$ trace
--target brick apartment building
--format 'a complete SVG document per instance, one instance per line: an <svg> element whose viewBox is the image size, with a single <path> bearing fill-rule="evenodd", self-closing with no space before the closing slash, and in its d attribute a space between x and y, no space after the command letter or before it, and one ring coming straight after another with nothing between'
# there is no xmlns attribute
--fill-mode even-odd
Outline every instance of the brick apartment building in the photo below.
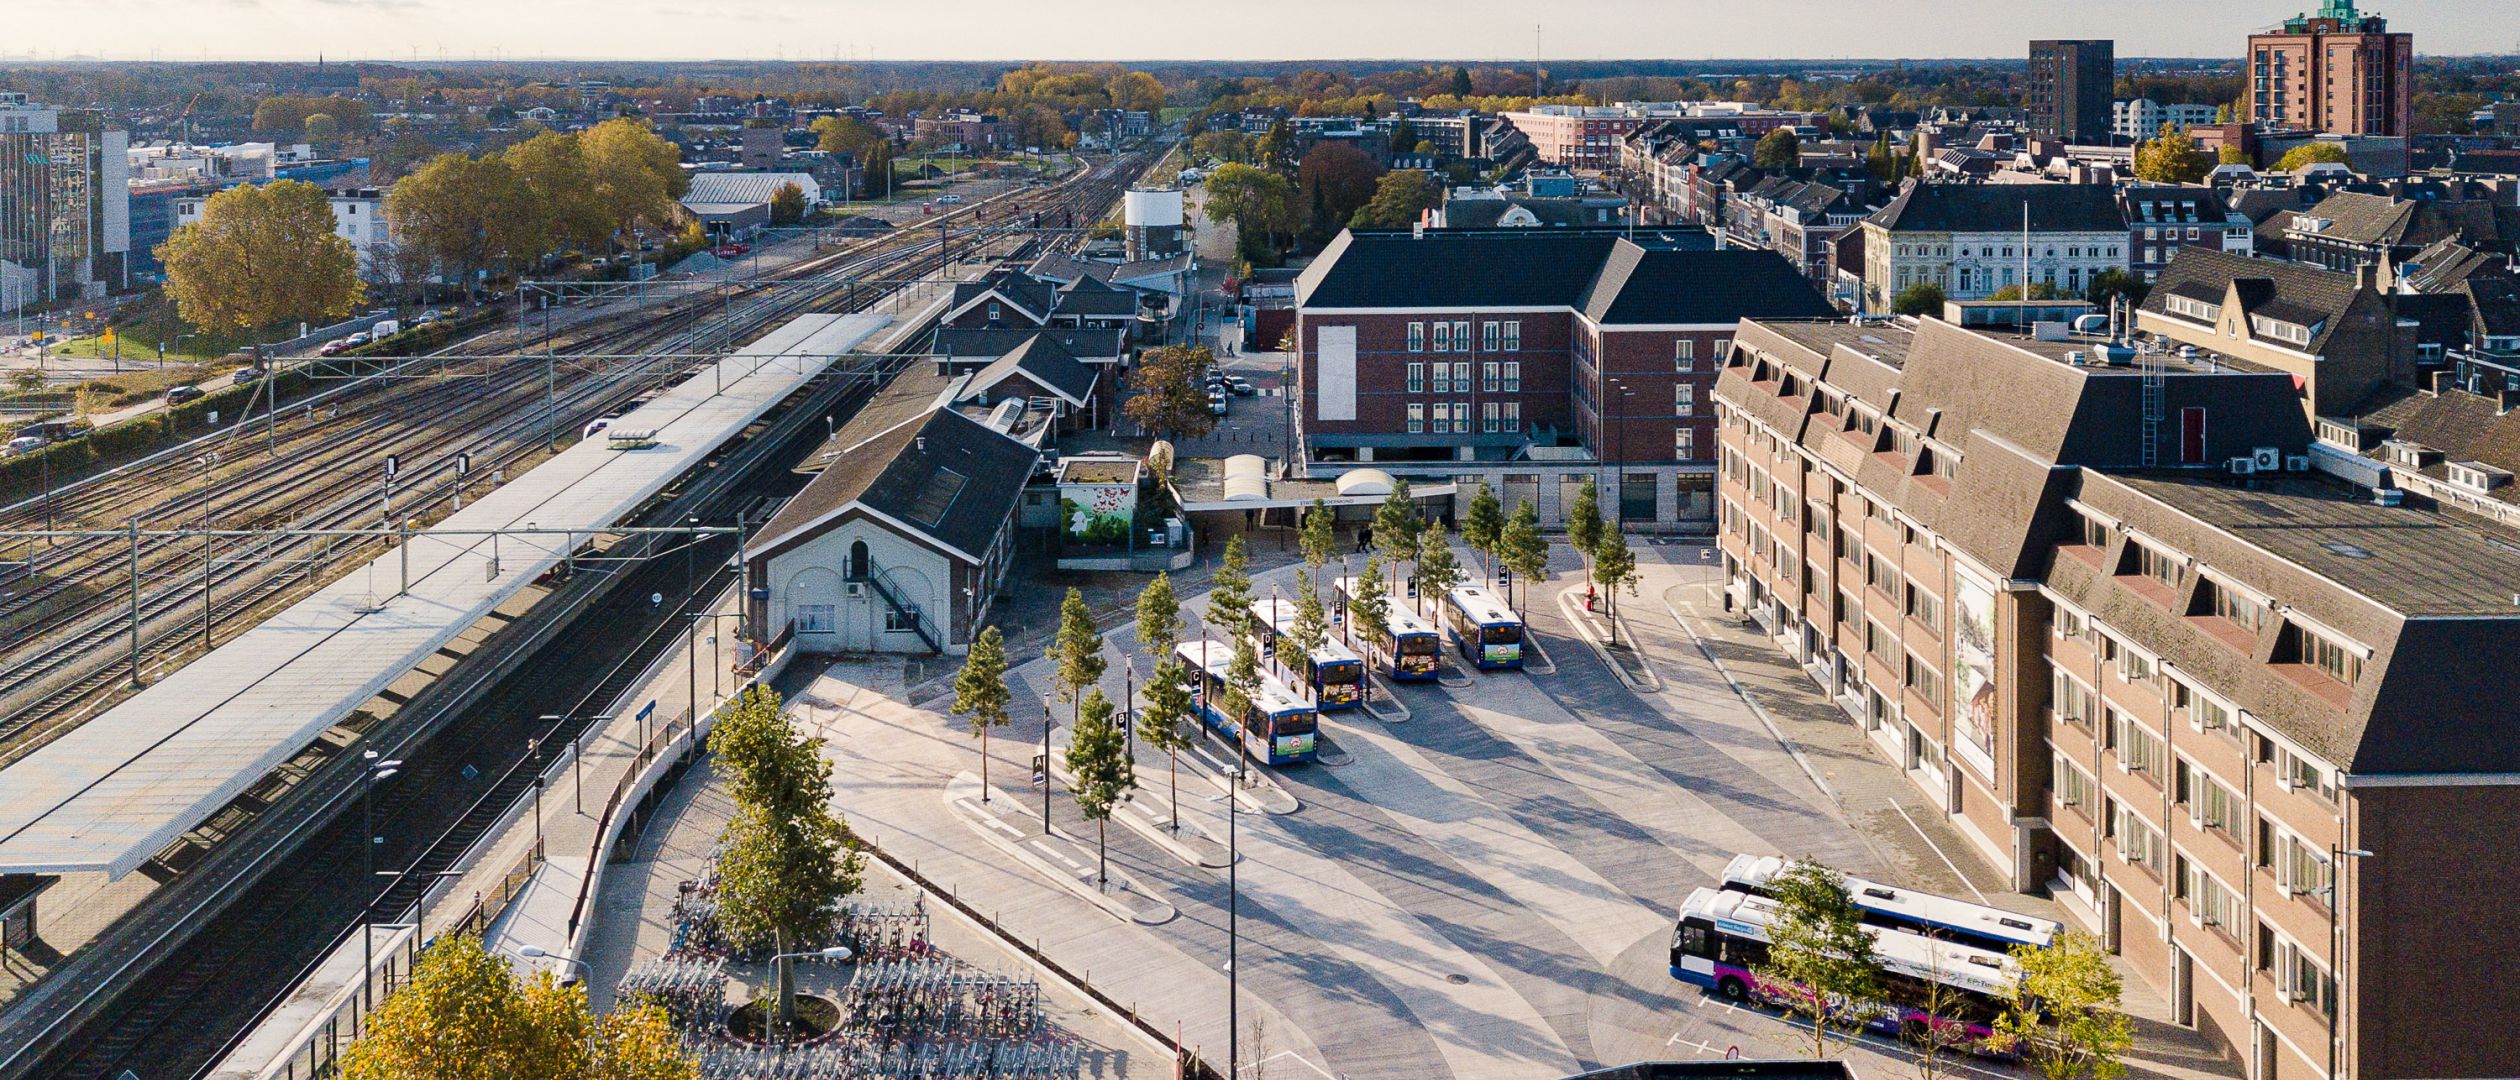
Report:
<svg viewBox="0 0 2520 1080"><path fill-rule="evenodd" d="M2359 13L2353 0L2327 0L2316 14L2295 15L2275 31L2253 34L2248 39L2249 74L2247 116L2266 126L2352 135L2406 136L2412 134L2412 34L2388 32L2385 18Z"/></svg>
<svg viewBox="0 0 2520 1080"><path fill-rule="evenodd" d="M2113 40L2037 40L2030 43L2027 109L2032 133L2073 143L2108 143L2111 137L2112 105L2115 72Z"/></svg>
<svg viewBox="0 0 2520 1080"><path fill-rule="evenodd" d="M2192 246L2245 256L2253 253L2255 234L2251 220L2230 208L2218 192L2211 187L2147 186L2122 187L2119 196L2129 231L2128 270L2147 281L2155 280L2181 248Z"/></svg>
<svg viewBox="0 0 2520 1080"><path fill-rule="evenodd" d="M1508 506L1527 498L1548 522L1557 522L1563 494L1588 479L1600 482L1603 498L1639 529L1704 529L1712 527L1713 431L1707 400L1717 362L1742 317L1822 317L1831 310L1795 267L1771 252L1650 249L1608 231L1536 230L1530 233L1344 233L1296 281L1296 327L1299 349L1296 433L1304 467L1316 475L1368 466L1423 480L1490 481Z"/></svg>
<svg viewBox="0 0 2520 1080"><path fill-rule="evenodd" d="M2520 535L2433 508L2395 504L2308 468L2312 431L2287 372L2157 355L2150 369L2097 342L2003 339L1938 321L1750 322L1743 324L1714 394L1720 433L1720 537L1733 603L1778 639L2018 890L2046 891L2171 1002L2174 1017L2223 1041L2254 1080L2509 1075L2520 1069L2520 988L2507 976L2520 936L2507 902L2520 866L2498 822L2520 812L2520 671L2508 659L2520 644Z"/></svg>

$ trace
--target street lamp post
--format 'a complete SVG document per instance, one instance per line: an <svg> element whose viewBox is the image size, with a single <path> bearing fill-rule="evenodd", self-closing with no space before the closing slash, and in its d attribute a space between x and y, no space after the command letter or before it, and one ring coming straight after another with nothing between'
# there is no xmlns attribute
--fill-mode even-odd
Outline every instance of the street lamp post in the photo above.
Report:
<svg viewBox="0 0 2520 1080"><path fill-rule="evenodd" d="M573 811L583 815L583 755L586 735L596 724L608 722L615 717L608 715L597 715L582 718L587 722L572 739L573 793ZM559 725L572 717L565 715L544 714L538 718L540 723L550 725L555 732Z"/></svg>
<svg viewBox="0 0 2520 1080"><path fill-rule="evenodd" d="M1051 735L1054 721L1049 704L1045 701L1043 707L1044 728L1042 744L1043 827L1045 838L1051 834L1051 790L1052 786Z"/></svg>
<svg viewBox="0 0 2520 1080"><path fill-rule="evenodd" d="M1229 836L1228 961L1226 967L1229 980L1228 1009L1229 1032L1228 1077L1237 1076L1239 1069L1238 972L1238 806L1239 790L1243 782L1243 769L1238 763L1233 773L1233 788L1228 797Z"/></svg>
<svg viewBox="0 0 2520 1080"><path fill-rule="evenodd" d="M374 850L380 838L373 832L372 797L376 784L397 774L402 761L398 759L382 759L375 749L363 751L366 771L361 791L362 827L360 836L363 861L362 888L374 888ZM362 1016L372 1005L373 955L372 920L374 903L372 897L362 912L363 965L360 998Z"/></svg>
<svg viewBox="0 0 2520 1080"><path fill-rule="evenodd" d="M1124 671L1125 675L1123 720L1129 756L1134 760L1135 744L1134 675L1134 657L1124 657Z"/></svg>
<svg viewBox="0 0 2520 1080"><path fill-rule="evenodd" d="M774 991L780 1002L773 1017L765 1017L765 1029L776 1028L779 1043L784 1047L793 1026L793 1020L784 1016L792 985L787 962L794 959L822 959L845 961L852 958L854 952L846 946L832 946L823 949L775 954L771 959L774 972Z"/></svg>

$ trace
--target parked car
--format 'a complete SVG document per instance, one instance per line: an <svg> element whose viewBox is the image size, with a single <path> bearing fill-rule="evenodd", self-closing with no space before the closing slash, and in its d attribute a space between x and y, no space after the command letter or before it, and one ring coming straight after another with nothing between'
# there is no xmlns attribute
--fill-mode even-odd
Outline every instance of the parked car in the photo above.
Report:
<svg viewBox="0 0 2520 1080"><path fill-rule="evenodd" d="M939 196L935 201L940 204L957 204L963 202L963 195L948 193Z"/></svg>
<svg viewBox="0 0 2520 1080"><path fill-rule="evenodd" d="M738 242L729 242L721 245L714 249L714 254L721 258L736 258L748 254L750 250L750 244Z"/></svg>
<svg viewBox="0 0 2520 1080"><path fill-rule="evenodd" d="M269 370L259 366L251 366L238 369L231 375L232 384L240 386L248 385L265 377L269 374Z"/></svg>
<svg viewBox="0 0 2520 1080"><path fill-rule="evenodd" d="M371 340L371 333L364 331L359 331L338 340L346 347L351 348L366 344Z"/></svg>
<svg viewBox="0 0 2520 1080"><path fill-rule="evenodd" d="M1247 380L1239 376L1227 376L1225 384L1234 396L1255 396L1258 388Z"/></svg>
<svg viewBox="0 0 2520 1080"><path fill-rule="evenodd" d="M170 407L201 399L206 393L196 385L186 384L169 388L165 395L165 401Z"/></svg>
<svg viewBox="0 0 2520 1080"><path fill-rule="evenodd" d="M1229 412L1229 399L1223 391L1211 390L1208 395L1209 410L1213 415L1224 416Z"/></svg>
<svg viewBox="0 0 2520 1080"><path fill-rule="evenodd" d="M43 447L46 443L42 438L33 436L20 436L10 440L0 449L11 455L26 453Z"/></svg>

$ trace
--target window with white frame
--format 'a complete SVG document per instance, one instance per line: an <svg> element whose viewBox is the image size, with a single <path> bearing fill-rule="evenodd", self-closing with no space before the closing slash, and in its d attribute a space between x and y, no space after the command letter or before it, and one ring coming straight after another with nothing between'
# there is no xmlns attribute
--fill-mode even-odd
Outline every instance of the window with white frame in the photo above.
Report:
<svg viewBox="0 0 2520 1080"><path fill-rule="evenodd" d="M1489 320L1481 322L1480 333L1480 348L1491 351L1499 350L1501 343L1501 324L1497 321Z"/></svg>
<svg viewBox="0 0 2520 1080"><path fill-rule="evenodd" d="M2177 886L2177 898L2187 903L2191 920L2236 937L2240 929L2240 900L2237 893L2196 862L2181 856L2178 861L2180 871Z"/></svg>
<svg viewBox="0 0 2520 1080"><path fill-rule="evenodd" d="M1416 434L1424 432L1425 418L1425 406L1420 403L1409 403L1406 407L1406 429L1408 433Z"/></svg>
<svg viewBox="0 0 2520 1080"><path fill-rule="evenodd" d="M1684 382L1674 385L1674 409L1676 415L1686 417L1694 414L1694 385Z"/></svg>
<svg viewBox="0 0 2520 1080"><path fill-rule="evenodd" d="M2166 851L2164 839L2140 814L2126 805L2112 800L2113 810L2109 823L2112 837L2116 842L2121 860L2159 874L2162 870Z"/></svg>
<svg viewBox="0 0 2520 1080"><path fill-rule="evenodd" d="M1441 321L1433 323L1433 334L1432 351L1440 353L1452 351L1452 323Z"/></svg>
<svg viewBox="0 0 2520 1080"><path fill-rule="evenodd" d="M2095 802L2097 786L2093 777L2060 752L2052 752L2051 771L2051 787L2054 800L2059 806L2073 809L2087 817L2097 818L2098 812Z"/></svg>
<svg viewBox="0 0 2520 1080"><path fill-rule="evenodd" d="M1443 362L1438 362L1433 365L1433 373L1432 392L1440 394L1452 392L1451 365Z"/></svg>
<svg viewBox="0 0 2520 1080"><path fill-rule="evenodd" d="M1426 328L1425 323L1412 321L1407 326L1407 352L1425 352L1426 338Z"/></svg>
<svg viewBox="0 0 2520 1080"><path fill-rule="evenodd" d="M1472 390L1471 373L1471 363L1466 361L1452 363L1452 377L1457 392L1468 393Z"/></svg>
<svg viewBox="0 0 2520 1080"><path fill-rule="evenodd" d="M1425 369L1426 365L1422 362L1411 362L1406 365L1406 390L1412 393L1423 392L1425 388ZM1438 364L1438 369L1442 371L1442 365Z"/></svg>
<svg viewBox="0 0 2520 1080"><path fill-rule="evenodd" d="M1468 434L1471 430L1471 412L1470 403L1466 400L1455 402L1453 409L1453 431L1458 434ZM1463 382L1463 389L1467 390L1467 383Z"/></svg>
<svg viewBox="0 0 2520 1080"><path fill-rule="evenodd" d="M830 633L836 631L836 609L834 605L824 604L802 604L796 608L797 633Z"/></svg>
<svg viewBox="0 0 2520 1080"><path fill-rule="evenodd" d="M2236 842L2244 839L2239 830L2241 822L2241 799L2237 793L2217 782L2201 768L2183 759L2177 762L2174 802L2187 808L2192 822L2202 829L2217 830Z"/></svg>
<svg viewBox="0 0 2520 1080"><path fill-rule="evenodd" d="M2286 1000L2318 1010L2332 1019L2336 1013L2336 981L2308 950L2276 931L2268 923L2260 922L2257 965L2273 979Z"/></svg>
<svg viewBox="0 0 2520 1080"><path fill-rule="evenodd" d="M1695 458L1694 439L1694 431L1690 427L1682 426L1675 430L1675 457L1680 460L1691 460Z"/></svg>
<svg viewBox="0 0 2520 1080"><path fill-rule="evenodd" d="M889 633L905 633L914 631L915 623L911 616L899 610L887 608L885 612L885 631Z"/></svg>
<svg viewBox="0 0 2520 1080"><path fill-rule="evenodd" d="M1731 351L1732 339L1726 338L1716 338L1713 343L1712 354L1712 359L1720 365Z"/></svg>
<svg viewBox="0 0 2520 1080"><path fill-rule="evenodd" d="M2128 714L2113 708L2108 713L2110 721L2109 736L2110 747L2116 754L2121 768L2125 771L2145 774L2159 781L2164 777L2164 745L2159 737L2144 727Z"/></svg>
<svg viewBox="0 0 2520 1080"><path fill-rule="evenodd" d="M1502 430L1508 432L1520 432L1522 428L1520 412L1521 406L1519 402L1509 401L1500 404L1502 420Z"/></svg>
<svg viewBox="0 0 2520 1080"><path fill-rule="evenodd" d="M1674 340L1674 363L1676 372L1687 373L1695 371L1695 359L1694 340L1683 338Z"/></svg>
<svg viewBox="0 0 2520 1080"><path fill-rule="evenodd" d="M1501 351L1519 351L1521 347L1521 328L1518 320L1507 320L1502 323L1502 337L1500 345Z"/></svg>
<svg viewBox="0 0 2520 1080"><path fill-rule="evenodd" d="M1492 361L1482 363L1480 371L1482 393L1496 393L1499 389L1501 378L1501 363Z"/></svg>
<svg viewBox="0 0 2520 1080"><path fill-rule="evenodd" d="M1502 366L1501 393L1521 393L1521 361L1506 361Z"/></svg>
<svg viewBox="0 0 2520 1080"><path fill-rule="evenodd" d="M1500 418L1499 404L1495 402L1487 402L1482 404L1481 429L1484 433L1495 433L1499 430Z"/></svg>
<svg viewBox="0 0 2520 1080"><path fill-rule="evenodd" d="M1455 350L1466 352L1472 349L1471 324L1468 320L1460 320L1452 323L1452 334Z"/></svg>

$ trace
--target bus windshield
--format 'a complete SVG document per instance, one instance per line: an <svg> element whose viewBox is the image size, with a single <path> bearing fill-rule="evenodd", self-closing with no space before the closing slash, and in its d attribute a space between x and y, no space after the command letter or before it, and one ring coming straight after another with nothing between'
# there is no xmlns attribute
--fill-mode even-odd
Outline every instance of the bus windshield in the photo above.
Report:
<svg viewBox="0 0 2520 1080"><path fill-rule="evenodd" d="M1440 649L1440 642L1435 634L1429 633L1417 633L1398 637L1398 651L1405 655L1436 655Z"/></svg>
<svg viewBox="0 0 2520 1080"><path fill-rule="evenodd" d="M1522 635L1520 625L1494 625L1482 627L1482 640L1484 644L1498 645L1519 643Z"/></svg>
<svg viewBox="0 0 2520 1080"><path fill-rule="evenodd" d="M1306 735L1317 731L1318 715L1310 710L1297 710L1274 714L1269 717L1271 735L1275 736Z"/></svg>

